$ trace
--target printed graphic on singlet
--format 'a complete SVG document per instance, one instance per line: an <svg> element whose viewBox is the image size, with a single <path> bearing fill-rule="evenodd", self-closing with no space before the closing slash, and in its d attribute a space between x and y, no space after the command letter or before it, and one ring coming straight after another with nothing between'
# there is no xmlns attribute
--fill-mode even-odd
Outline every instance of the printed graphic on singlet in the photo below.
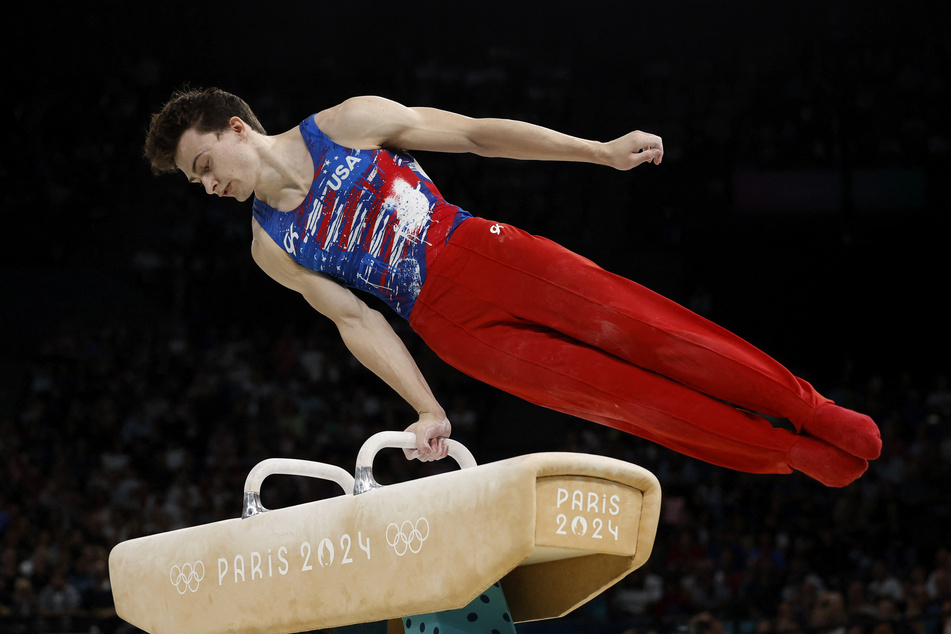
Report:
<svg viewBox="0 0 951 634"><path fill-rule="evenodd" d="M414 301L422 285L422 269L418 258L424 257L426 235L432 216L432 205L421 189L421 183L403 158L391 154L354 151L354 155L340 154L325 159L316 183L317 187L302 231L290 230L289 254L299 250L312 261L303 264L318 270L353 282L355 286L384 292L396 299L408 302ZM371 169L358 172L362 162Z"/></svg>
<svg viewBox="0 0 951 634"><path fill-rule="evenodd" d="M301 128L315 164L315 176L307 197L297 210L285 213L277 212L255 199L255 217L265 230L301 265L337 278L349 285L380 297L407 319L425 279L427 250L431 245L444 243L454 227L467 213L445 201L411 156L383 150L374 151L349 149L333 143L314 126L305 121Z"/></svg>

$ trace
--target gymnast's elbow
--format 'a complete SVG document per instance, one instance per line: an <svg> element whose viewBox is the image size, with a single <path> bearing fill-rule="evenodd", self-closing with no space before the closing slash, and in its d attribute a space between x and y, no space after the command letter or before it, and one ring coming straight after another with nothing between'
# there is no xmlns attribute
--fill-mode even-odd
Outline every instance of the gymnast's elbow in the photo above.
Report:
<svg viewBox="0 0 951 634"><path fill-rule="evenodd" d="M369 333L376 332L382 327L387 327L388 323L382 313L370 307L360 299L354 296L355 300L352 305L347 305L343 310L331 318L342 333L345 329L352 332Z"/></svg>
<svg viewBox="0 0 951 634"><path fill-rule="evenodd" d="M319 312L331 320L344 335L347 331L352 332L371 331L378 327L380 321L385 321L384 317L377 311L371 308L351 291L334 280L327 278L325 283L321 283L319 291L313 287L305 289L302 293L309 303Z"/></svg>

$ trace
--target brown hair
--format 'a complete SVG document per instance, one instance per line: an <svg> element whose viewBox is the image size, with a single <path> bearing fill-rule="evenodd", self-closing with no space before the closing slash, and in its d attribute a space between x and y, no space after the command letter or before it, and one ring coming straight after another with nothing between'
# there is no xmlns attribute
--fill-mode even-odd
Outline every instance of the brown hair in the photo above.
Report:
<svg viewBox="0 0 951 634"><path fill-rule="evenodd" d="M183 88L173 93L168 102L152 116L144 146L144 156L150 162L154 175L176 171L175 157L180 139L187 130L193 128L200 134L211 132L219 133L228 128L230 119L237 115L254 130L262 134L267 134L247 103L239 97L218 88L195 89Z"/></svg>

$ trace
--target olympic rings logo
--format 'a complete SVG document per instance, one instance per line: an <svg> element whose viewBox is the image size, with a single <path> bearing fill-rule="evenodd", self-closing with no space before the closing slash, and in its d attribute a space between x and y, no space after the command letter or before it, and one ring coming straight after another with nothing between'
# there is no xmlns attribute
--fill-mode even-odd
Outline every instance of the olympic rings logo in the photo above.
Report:
<svg viewBox="0 0 951 634"><path fill-rule="evenodd" d="M173 565L170 570L169 576L171 583L177 590L180 595L184 595L187 591L196 592L205 574L203 562L199 560L193 564L187 563L181 566Z"/></svg>
<svg viewBox="0 0 951 634"><path fill-rule="evenodd" d="M398 556L402 557L408 552L415 554L419 553L430 532L429 524L425 517L421 517L414 523L408 519L399 525L391 523L386 527L386 541L394 550Z"/></svg>

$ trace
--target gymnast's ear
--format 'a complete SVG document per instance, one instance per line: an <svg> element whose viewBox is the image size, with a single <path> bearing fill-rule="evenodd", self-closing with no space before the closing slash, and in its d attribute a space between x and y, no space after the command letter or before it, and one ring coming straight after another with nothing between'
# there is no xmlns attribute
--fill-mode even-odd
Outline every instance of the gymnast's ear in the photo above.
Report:
<svg viewBox="0 0 951 634"><path fill-rule="evenodd" d="M232 116L229 120L229 130L236 133L239 137L244 138L248 137L248 133L251 129L249 125L237 116Z"/></svg>

